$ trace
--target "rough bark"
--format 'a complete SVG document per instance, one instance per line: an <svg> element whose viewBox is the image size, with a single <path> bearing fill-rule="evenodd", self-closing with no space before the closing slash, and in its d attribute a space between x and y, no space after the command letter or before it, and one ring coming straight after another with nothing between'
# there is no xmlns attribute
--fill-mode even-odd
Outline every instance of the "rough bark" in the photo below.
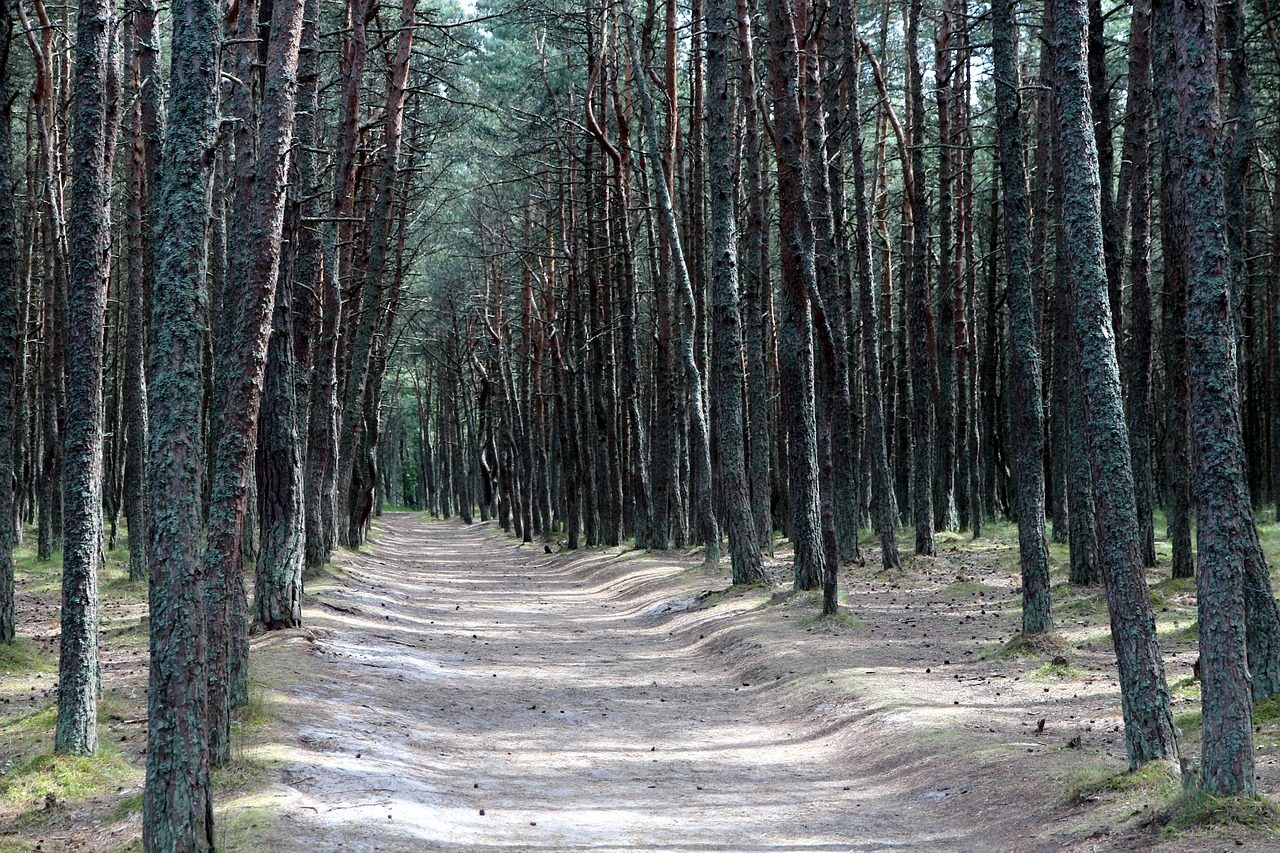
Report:
<svg viewBox="0 0 1280 853"><path fill-rule="evenodd" d="M1094 478L1100 566L1107 591L1113 641L1117 654L1128 757L1131 767L1177 755L1176 732L1173 725L1170 700L1141 562L1131 462L1109 302L1102 236L1101 195L1085 65L1088 14L1086 0L1049 0L1055 8L1052 39L1055 71L1055 121L1063 164L1075 164L1064 171L1063 217L1074 312L1074 328L1080 356L1078 363L1085 428Z"/></svg>
<svg viewBox="0 0 1280 853"><path fill-rule="evenodd" d="M155 252L149 233L154 214L151 203L161 142L162 95L157 2L153 0L137 0L130 10L131 50L126 69L126 90L131 100L128 128L130 146L126 188L128 207L126 227L128 251L127 278L128 305L126 327L127 349L124 370L124 392L126 443L124 501L129 527L130 554L129 579L138 580L149 576L146 559L148 542L146 479L148 424L145 369L150 284L155 275Z"/></svg>
<svg viewBox="0 0 1280 853"><path fill-rule="evenodd" d="M1217 80L1216 4L1195 0L1171 4L1176 65L1161 72L1173 76L1171 88L1177 99L1178 156L1173 166L1180 171L1180 192L1171 200L1180 210L1177 238L1181 242L1188 294L1186 325L1198 551L1200 568L1197 580L1200 668L1204 714L1200 784L1205 791L1216 796L1253 796L1256 792L1249 666L1246 656L1245 579L1254 544L1252 514L1245 477L1231 303L1232 264L1228 244L1222 156L1221 94Z"/></svg>
<svg viewBox="0 0 1280 853"><path fill-rule="evenodd" d="M632 16L628 11L625 15L634 84L637 92L647 151L646 158L650 173L650 188L657 202L659 223L670 249L675 288L686 318L681 327L681 358L690 395L690 452L693 476L697 479L690 492L697 503L696 511L707 563L718 562L720 554L719 529L712 500L710 439L705 408L702 401L702 372L695 349L692 319L695 315L695 300L692 282L681 245L679 227L666 178L662 171L657 121Z"/></svg>
<svg viewBox="0 0 1280 853"><path fill-rule="evenodd" d="M148 382L150 423L148 480L151 520L148 561L150 572L150 654L147 770L143 815L143 845L147 853L204 853L215 848L207 744L207 654L204 599L203 514L200 500L203 451L203 367L205 240L210 172L207 152L216 135L219 17L215 0L184 0L175 6L167 125L156 195L157 276L152 286Z"/></svg>
<svg viewBox="0 0 1280 853"><path fill-rule="evenodd" d="M770 65L775 106L774 139L776 153L780 217L781 283L781 316L779 324L779 379L787 424L788 451L787 456L795 585L799 589L817 589L823 581L826 569L822 541L814 364L814 340L809 295L816 291L814 236L804 173L804 129L800 103L800 63L795 12L789 0L770 2Z"/></svg>
<svg viewBox="0 0 1280 853"><path fill-rule="evenodd" d="M846 57L850 63L848 71L849 85L848 130L851 146L850 157L853 173L855 235L853 244L858 285L858 311L860 322L864 382L867 393L865 411L867 421L872 487L873 521L881 542L882 566L888 569L900 566L895 531L896 511L887 448L887 434L884 401L886 389L881 372L880 342L881 328L875 289L872 278L872 238L863 153L861 115L859 101L859 70L861 54L856 39L857 24L855 16L850 22L847 32Z"/></svg>
<svg viewBox="0 0 1280 853"><path fill-rule="evenodd" d="M708 0L706 11L707 54L706 59L707 88L706 127L709 171L718 177L710 183L710 255L713 283L714 382L716 405L712 406L713 428L720 442L717 462L719 485L726 519L733 580L736 585L763 581L761 553L754 523L748 477L745 438L743 343L738 280L738 240L735 205L736 181L736 117L734 109L730 47L735 21L735 0Z"/></svg>
<svg viewBox="0 0 1280 853"><path fill-rule="evenodd" d="M210 419L215 441L211 451L211 484L206 553L210 679L208 703L211 756L216 766L229 758L230 709L247 701L247 605L244 600L244 542L254 466L272 309L279 272L286 182L292 145L303 0L274 0L270 10L264 66L260 62L258 9L253 1L239 7L237 78L244 84L235 88L231 111L241 118L235 133L235 225L241 230L229 240L228 274L216 339Z"/></svg>
<svg viewBox="0 0 1280 853"><path fill-rule="evenodd" d="M1013 0L998 0L992 9L993 49L1002 190L1004 195L1003 218L1010 318L1010 369L1013 381L1018 432L1018 470L1017 513L1023 604L1022 633L1030 635L1052 631L1048 553L1045 522L1044 431L1040 361L1040 338L1033 298L1028 193L1022 147L1021 105L1018 92L1017 39Z"/></svg>
<svg viewBox="0 0 1280 853"><path fill-rule="evenodd" d="M26 424L15 417L19 382L19 348L25 330L21 329L18 226L14 204L15 174L10 129L12 117L9 68L13 22L7 10L3 19L0 46L0 395L0 454L0 643L12 642L16 633L15 589L13 552L16 545L18 516L15 495L18 477L15 455L19 430L26 430Z"/></svg>
<svg viewBox="0 0 1280 853"><path fill-rule="evenodd" d="M64 542L56 752L88 755L96 751L99 679L97 574L104 559L102 502L104 429L103 414L104 327L110 266L110 184L115 128L115 15L111 0L83 0L78 6L72 135L67 334L67 410L63 456L66 464L63 481Z"/></svg>
<svg viewBox="0 0 1280 853"><path fill-rule="evenodd" d="M1149 264L1151 230L1150 136L1151 106L1150 0L1137 0L1133 5L1130 45L1128 108L1125 124L1125 164L1130 172L1128 211L1130 230L1131 344L1127 367L1129 375L1128 422L1135 479L1135 492L1144 567L1154 567L1156 559L1153 522L1154 492L1151 416L1151 393L1153 350L1153 311Z"/></svg>
<svg viewBox="0 0 1280 853"><path fill-rule="evenodd" d="M935 414L933 389L937 366L928 278L929 208L925 175L925 114L922 74L918 54L919 28L923 5L922 0L911 0L907 27L908 85L912 110L910 114L911 157L914 187L909 197L912 226L912 258L908 299L912 404L912 502L915 525L915 550L918 555L932 556L936 553L933 481Z"/></svg>

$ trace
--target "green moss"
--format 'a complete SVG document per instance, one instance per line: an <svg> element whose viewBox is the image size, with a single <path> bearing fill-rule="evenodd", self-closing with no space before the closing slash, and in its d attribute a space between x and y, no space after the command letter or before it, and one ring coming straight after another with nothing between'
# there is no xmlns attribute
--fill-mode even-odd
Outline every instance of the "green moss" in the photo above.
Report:
<svg viewBox="0 0 1280 853"><path fill-rule="evenodd" d="M1198 641L1198 620L1193 620L1189 623L1164 632L1159 637L1162 643L1189 643Z"/></svg>
<svg viewBox="0 0 1280 853"><path fill-rule="evenodd" d="M102 819L103 823L111 823L123 821L142 811L144 806L144 791L138 791L123 798L113 805L108 811L104 813Z"/></svg>
<svg viewBox="0 0 1280 853"><path fill-rule="evenodd" d="M23 675L53 671L55 661L52 654L46 654L26 640L20 638L10 643L0 643L0 673L6 676Z"/></svg>

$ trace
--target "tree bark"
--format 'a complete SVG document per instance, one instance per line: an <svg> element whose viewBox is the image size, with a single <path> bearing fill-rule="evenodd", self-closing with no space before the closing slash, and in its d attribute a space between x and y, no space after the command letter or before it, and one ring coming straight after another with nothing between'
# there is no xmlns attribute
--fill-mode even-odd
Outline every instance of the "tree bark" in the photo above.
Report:
<svg viewBox="0 0 1280 853"><path fill-rule="evenodd" d="M822 538L814 364L814 338L809 295L816 291L815 245L804 167L804 129L800 97L801 61L797 38L796 14L789 0L773 0L770 4L770 62L775 109L774 138L777 162L781 261L781 317L779 325L779 380L787 426L787 456L795 585L797 589L816 589L823 583L826 569Z"/></svg>
<svg viewBox="0 0 1280 853"><path fill-rule="evenodd" d="M1177 756L1176 732L1173 726L1169 695L1141 563L1132 470L1110 311L1102 236L1101 195L1085 65L1088 16L1086 0L1049 0L1055 8L1053 33L1055 80L1055 120L1062 162L1074 166L1064 170L1063 224L1066 232L1067 264L1072 286L1075 331L1080 350L1079 369L1085 424L1094 476L1100 561L1111 615L1111 630L1118 661L1129 766Z"/></svg>
<svg viewBox="0 0 1280 853"><path fill-rule="evenodd" d="M933 556L936 552L933 484L935 411L933 389L937 366L928 278L929 208L925 175L925 112L922 74L918 55L919 29L923 0L910 0L906 40L908 55L908 87L912 110L910 114L911 160L914 180L909 202L912 226L912 262L908 301L912 403L912 502L915 525L915 550L918 555Z"/></svg>
<svg viewBox="0 0 1280 853"><path fill-rule="evenodd" d="M1023 613L1022 630L1025 635L1043 634L1053 629L1044 500L1044 425L1040 363L1040 338L1033 298L1028 198L1022 143L1021 106L1018 90L1017 43L1014 0L997 0L992 10L993 50L1001 179L1010 318L1010 369L1013 379L1018 428L1018 506L1019 550L1022 579Z"/></svg>
<svg viewBox="0 0 1280 853"><path fill-rule="evenodd" d="M211 754L215 767L229 758L230 709L247 701L247 608L243 593L244 539L254 467L271 317L279 271L286 183L292 144L303 0L271 0L268 31L264 66L259 63L261 33L256 4L250 0L239 7L238 85L231 110L241 118L235 134L235 234L231 237L222 317L217 332L210 419L216 441L212 449L211 486L206 555L210 675L209 720ZM255 92L261 115L255 115Z"/></svg>
<svg viewBox="0 0 1280 853"><path fill-rule="evenodd" d="M204 592L206 565L202 559L203 509L200 502L203 454L203 352L205 241L210 174L209 147L214 142L217 118L219 14L215 0L183 0L175 6L167 126L156 196L157 276L152 286L148 382L150 424L148 478L151 523L147 557L150 570L150 654L147 768L143 815L143 849L149 853L204 853L215 848L207 735L207 647Z"/></svg>
<svg viewBox="0 0 1280 853"><path fill-rule="evenodd" d="M100 678L97 574L103 562L103 381L105 316L110 272L110 183L114 149L116 78L114 9L110 0L81 0L78 13L71 166L72 195L69 216L69 259L66 370L67 410L63 457L66 465L63 481L64 542L56 752L70 754L92 754L97 748L97 702Z"/></svg>
<svg viewBox="0 0 1280 853"><path fill-rule="evenodd" d="M711 259L713 282L714 383L717 404L712 409L714 430L719 439L718 467L719 483L726 518L733 580L735 584L755 583L764 579L758 538L755 529L748 478L745 440L743 343L738 281L738 240L735 205L737 188L736 147L737 122L733 102L732 72L729 51L735 23L735 0L707 0L706 17L707 47L706 67L707 81L706 128L709 172L717 177L710 184Z"/></svg>

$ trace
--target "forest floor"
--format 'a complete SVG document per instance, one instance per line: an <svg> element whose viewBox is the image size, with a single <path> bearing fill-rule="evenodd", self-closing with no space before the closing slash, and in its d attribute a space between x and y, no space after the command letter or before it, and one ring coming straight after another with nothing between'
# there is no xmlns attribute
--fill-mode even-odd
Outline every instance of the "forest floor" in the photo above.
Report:
<svg viewBox="0 0 1280 853"><path fill-rule="evenodd" d="M841 571L843 615L822 619L816 594L789 592L787 553L768 561L775 586L730 590L727 567L706 568L698 551L647 553L618 548L546 554L541 543L520 545L489 524L469 526L389 512L366 553L340 555L338 568L307 586L306 629L253 637L253 703L238 716L231 766L217 777L219 849L230 851L844 851L900 849L974 851L1280 849L1253 809L1223 815L1212 803L1182 800L1174 768L1163 765L1126 775L1113 655L1100 591L1054 586L1058 637L1036 648L1010 644L1020 621L1014 530L999 526L980 539L944 535L938 558L909 560L902 571L883 572L873 540L864 541L866 564ZM138 849L145 642L137 586L115 577L110 566L105 583L104 757L80 764L48 756L57 603L53 568L22 580L20 624L37 628L0 665L0 852ZM1194 588L1154 571L1150 580L1185 755L1198 748L1198 687L1194 680ZM1268 702L1257 710L1260 782L1268 797L1280 796L1280 703ZM1269 549L1280 530L1262 530Z"/></svg>

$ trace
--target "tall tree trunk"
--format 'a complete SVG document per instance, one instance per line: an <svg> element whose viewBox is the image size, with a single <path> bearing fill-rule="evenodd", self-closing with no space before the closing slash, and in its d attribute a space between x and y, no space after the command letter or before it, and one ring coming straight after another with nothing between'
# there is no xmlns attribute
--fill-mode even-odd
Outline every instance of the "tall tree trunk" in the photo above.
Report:
<svg viewBox="0 0 1280 853"><path fill-rule="evenodd" d="M909 198L912 226L912 263L908 302L912 398L912 496L915 527L916 554L930 556L936 553L933 483L934 449L934 403L933 388L937 367L928 279L929 210L924 156L925 140L925 111L922 74L918 55L919 27L923 4L922 0L910 0L906 40L908 55L908 88L912 110L910 114L911 157L914 186Z"/></svg>
<svg viewBox="0 0 1280 853"><path fill-rule="evenodd" d="M209 705L210 746L213 763L218 766L229 758L230 709L247 701L247 605L244 600L244 539L254 465L272 311L279 272L286 182L292 144L303 0L270 0L270 13L263 9L262 20L270 22L267 34L260 29L256 4L250 0L239 8L238 76L243 85L237 87L231 110L242 119L236 130L235 202L239 232L230 241L228 278L217 336L210 418L216 441L212 449L211 486L206 555L210 678ZM259 59L263 34L266 38L265 68ZM261 110L255 110L254 92Z"/></svg>
<svg viewBox="0 0 1280 853"><path fill-rule="evenodd" d="M713 283L714 384L717 402L712 408L714 430L719 439L718 468L719 484L726 518L733 580L735 584L753 583L763 580L761 553L755 529L747 471L743 394L745 383L743 363L742 322L739 301L738 274L738 238L734 203L738 185L736 162L736 118L732 97L730 46L735 22L735 0L707 0L706 18L707 38L706 66L708 94L706 112L709 172L717 176L710 186L711 258Z"/></svg>
<svg viewBox="0 0 1280 853"><path fill-rule="evenodd" d="M104 560L102 501L103 479L103 381L105 312L111 267L110 186L116 127L115 15L112 0L81 0L78 11L71 166L72 195L69 217L69 263L67 331L67 413L64 446L65 471L63 480L64 542L56 752L91 755L97 748L97 703L100 681L98 639L98 572Z"/></svg>
<svg viewBox="0 0 1280 853"><path fill-rule="evenodd" d="M207 736L207 655L204 592L206 565L202 559L203 509L200 502L203 453L203 296L206 258L205 241L210 173L207 151L214 141L217 121L219 6L214 0L183 0L175 6L167 126L156 196L157 276L152 286L148 384L150 426L148 480L151 523L148 556L150 572L150 655L147 769L143 814L143 845L146 853L205 853L215 848Z"/></svg>
<svg viewBox="0 0 1280 853"><path fill-rule="evenodd" d="M1177 746L1168 690L1141 563L1131 463L1111 318L1102 236L1101 195L1085 65L1088 16L1086 0L1048 0L1054 7L1054 30L1049 36L1054 46L1055 90L1055 120L1062 162L1074 166L1064 170L1063 221L1066 232L1067 264L1071 282L1085 427L1094 476L1100 561L1109 603L1112 635L1118 661L1127 750L1131 768L1156 759L1176 757Z"/></svg>
<svg viewBox="0 0 1280 853"><path fill-rule="evenodd" d="M1128 108L1125 125L1125 162L1130 172L1129 188L1131 317L1131 345L1128 362L1129 380L1128 418L1135 482L1140 541L1144 567L1154 567L1156 559L1153 518L1154 490L1151 418L1151 393L1153 346L1153 312L1149 267L1150 233L1150 147L1149 138L1151 115L1150 0L1136 0L1133 5L1130 45Z"/></svg>
<svg viewBox="0 0 1280 853"><path fill-rule="evenodd" d="M682 359L691 400L689 411L691 426L690 438L693 475L696 479L690 494L696 502L707 563L718 562L720 554L719 530L712 501L710 440L705 408L702 402L702 372L698 362L691 325L695 312L693 287L680 242L679 227L666 180L662 173L657 122L631 13L625 15L634 84L639 97L641 117L648 151L646 158L650 171L650 186L657 202L660 225L670 247L674 282L686 319L681 328Z"/></svg>
<svg viewBox="0 0 1280 853"><path fill-rule="evenodd" d="M1044 501L1044 427L1039 330L1033 298L1028 196L1022 146L1021 104L1018 91L1017 44L1014 0L998 0L992 10L993 32L993 61L996 91L1001 177L1010 318L1010 370L1013 379L1018 429L1018 463L1017 514L1023 602L1023 634L1033 635L1053 630Z"/></svg>
<svg viewBox="0 0 1280 853"><path fill-rule="evenodd" d="M162 92L159 49L158 6L154 0L143 0L134 6L128 20L131 37L126 86L132 105L129 115L130 152L126 186L128 202L127 229L128 254L127 281L128 300L124 384L126 447L124 502L129 525L130 562L129 579L140 580L149 575L146 559L148 542L146 479L148 424L145 369L149 288L155 273L155 250L148 233L153 220L151 198L154 191L161 138Z"/></svg>
<svg viewBox="0 0 1280 853"><path fill-rule="evenodd" d="M740 75L739 91L743 109L743 131L742 169L746 211L742 258L742 308L744 328L748 443L751 495L758 545L766 554L773 552L773 527L771 503L770 416L763 295L770 287L768 257L768 218L764 160L765 150L759 102L760 95L757 78L752 7L750 0L737 0L737 16Z"/></svg>
<svg viewBox="0 0 1280 853"><path fill-rule="evenodd" d="M12 641L16 634L14 558L18 528L18 507L15 500L18 476L16 452L19 431L26 430L26 424L16 416L19 386L23 379L19 371L19 347L23 345L23 337L19 264L18 223L14 203L15 173L10 129L12 116L9 66L14 22L6 6L0 34L0 127L7 132L0 132L0 396L0 435L0 644Z"/></svg>
<svg viewBox="0 0 1280 853"><path fill-rule="evenodd" d="M1172 4L1176 67L1162 69L1177 100L1178 155L1172 166L1180 172L1179 191L1172 201L1179 209L1180 239L1188 289L1186 326L1199 564L1197 586L1199 637L1204 714L1200 784L1206 792L1217 796L1256 795L1250 679L1246 650L1246 612L1244 588L1248 563L1255 558L1252 511L1245 477L1231 303L1232 263L1228 244L1222 156L1221 94L1217 78L1216 4L1201 1Z"/></svg>
<svg viewBox="0 0 1280 853"><path fill-rule="evenodd" d="M804 172L804 127L800 104L801 61L797 40L796 14L789 0L770 2L770 63L775 106L774 139L776 151L780 213L782 314L779 326L779 380L787 424L789 485L795 585L799 589L817 589L823 582L826 570L822 539L814 365L814 339L809 296L816 291L814 235Z"/></svg>
<svg viewBox="0 0 1280 853"><path fill-rule="evenodd" d="M882 567L888 569L900 566L895 531L895 504L887 450L887 435L884 396L893 392L882 380L880 347L881 331L875 288L872 277L872 243L863 150L859 88L861 52L856 40L857 26L856 9L850 6L851 17L846 34L845 56L849 64L847 72L849 81L848 132L851 145L850 158L852 163L855 225L854 248L858 287L858 311L861 327L861 343L867 396L865 409L867 420L873 495L873 520L881 542Z"/></svg>

